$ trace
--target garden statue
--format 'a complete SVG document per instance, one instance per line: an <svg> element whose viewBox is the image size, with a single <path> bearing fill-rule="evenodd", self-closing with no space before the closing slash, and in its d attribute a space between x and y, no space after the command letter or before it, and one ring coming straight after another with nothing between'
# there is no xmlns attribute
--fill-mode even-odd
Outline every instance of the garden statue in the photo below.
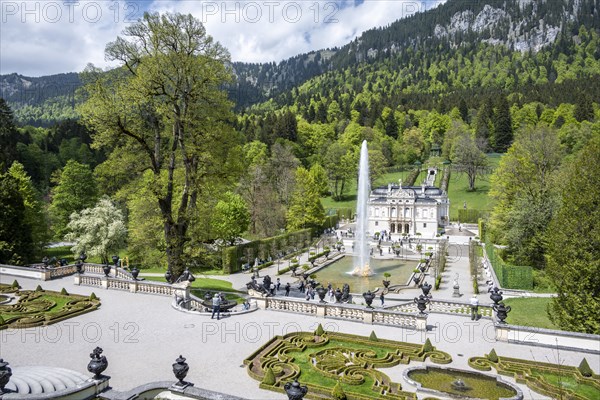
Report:
<svg viewBox="0 0 600 400"><path fill-rule="evenodd" d="M511 308L510 306L505 306L504 303L500 303L497 305L493 305L492 307L495 312L496 312L496 316L500 324L506 324L505 320L507 317L508 312L510 312Z"/></svg>
<svg viewBox="0 0 600 400"><path fill-rule="evenodd" d="M459 286L458 282L459 274L457 273L454 279L453 284L453 292L452 297L461 297Z"/></svg>
<svg viewBox="0 0 600 400"><path fill-rule="evenodd" d="M284 389L288 397L288 400L302 400L308 391L307 386L300 386L300 385L296 378L293 382L288 382L284 385Z"/></svg>
<svg viewBox="0 0 600 400"><path fill-rule="evenodd" d="M363 296L367 305L367 308L373 308L371 305L375 297L375 295L369 290L365 293L363 293Z"/></svg>
<svg viewBox="0 0 600 400"><path fill-rule="evenodd" d="M430 302L429 298L421 294L418 298L414 298L414 301L417 305L418 310L419 308L420 314L420 315L424 315L425 314L424 312L426 308L428 303Z"/></svg>
<svg viewBox="0 0 600 400"><path fill-rule="evenodd" d="M431 285L426 282L424 282L421 286L422 291L424 296L428 297L430 296L429 293L432 287Z"/></svg>
<svg viewBox="0 0 600 400"><path fill-rule="evenodd" d="M76 270L78 274L82 274L83 272L83 261L80 259L78 259L76 263Z"/></svg>
<svg viewBox="0 0 600 400"><path fill-rule="evenodd" d="M186 382L183 381L187 374L189 370L189 365L185 362L187 358L183 358L181 354L176 360L176 362L172 365L172 369L175 376L179 381L175 384L178 386L187 386Z"/></svg>
<svg viewBox="0 0 600 400"><path fill-rule="evenodd" d="M502 300L503 299L502 292L496 287L494 287L490 296L491 299L494 303L494 305L498 305Z"/></svg>
<svg viewBox="0 0 600 400"><path fill-rule="evenodd" d="M88 371L95 374L94 379L98 380L102 378L101 373L107 368L108 364L106 357L101 355L103 351L100 347L96 347L90 355L91 359L87 367Z"/></svg>
<svg viewBox="0 0 600 400"><path fill-rule="evenodd" d="M10 365L1 358L0 359L0 395L5 394L4 389L5 387L8 383L12 374L11 368L7 367Z"/></svg>
<svg viewBox="0 0 600 400"><path fill-rule="evenodd" d="M342 296L341 300L346 303L351 301L350 288L348 284L346 282L343 286L342 291Z"/></svg>

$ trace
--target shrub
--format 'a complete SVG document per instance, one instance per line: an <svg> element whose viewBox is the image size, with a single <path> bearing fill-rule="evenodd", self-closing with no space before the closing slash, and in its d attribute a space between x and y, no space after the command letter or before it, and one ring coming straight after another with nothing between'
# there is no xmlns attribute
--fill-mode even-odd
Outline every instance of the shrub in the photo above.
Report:
<svg viewBox="0 0 600 400"><path fill-rule="evenodd" d="M382 275L386 278L392 277L391 276L391 274L387 272L386 272Z"/></svg>
<svg viewBox="0 0 600 400"><path fill-rule="evenodd" d="M579 372L584 376L587 377L591 377L593 374L593 372L590 367L585 357L583 359L578 367Z"/></svg>
<svg viewBox="0 0 600 400"><path fill-rule="evenodd" d="M314 333L317 336L322 336L325 332L321 324L320 323Z"/></svg>
<svg viewBox="0 0 600 400"><path fill-rule="evenodd" d="M495 351L495 349L492 349L488 355L487 354L487 359L492 362L495 363L499 362L498 361L498 357Z"/></svg>
<svg viewBox="0 0 600 400"><path fill-rule="evenodd" d="M435 281L435 290L438 290L441 283L441 276L438 276Z"/></svg>
<svg viewBox="0 0 600 400"><path fill-rule="evenodd" d="M338 381L332 390L331 394L333 399L336 400L345 400L348 398L347 397L341 386L340 382Z"/></svg>
<svg viewBox="0 0 600 400"><path fill-rule="evenodd" d="M5 322L3 318L2 317L1 315L0 317L0 325L6 324L5 323Z"/></svg>
<svg viewBox="0 0 600 400"><path fill-rule="evenodd" d="M19 284L17 280L14 280L11 286L13 288L18 289L20 288Z"/></svg>
<svg viewBox="0 0 600 400"><path fill-rule="evenodd" d="M378 341L378 339L374 331L372 331L369 337L369 340L374 341Z"/></svg>
<svg viewBox="0 0 600 400"><path fill-rule="evenodd" d="M90 300L97 300L97 297L93 291L89 297Z"/></svg>
<svg viewBox="0 0 600 400"><path fill-rule="evenodd" d="M262 381L262 383L266 385L273 386L276 382L275 376L271 367L268 367L266 371Z"/></svg>
<svg viewBox="0 0 600 400"><path fill-rule="evenodd" d="M61 289L61 290L60 294L63 295L68 295L68 293L64 287Z"/></svg>
<svg viewBox="0 0 600 400"><path fill-rule="evenodd" d="M39 285L38 284L35 290L36 292L43 291L42 287Z"/></svg>
<svg viewBox="0 0 600 400"><path fill-rule="evenodd" d="M429 337L425 342L422 347L422 353L427 353L433 351L434 349L433 345L431 343Z"/></svg>

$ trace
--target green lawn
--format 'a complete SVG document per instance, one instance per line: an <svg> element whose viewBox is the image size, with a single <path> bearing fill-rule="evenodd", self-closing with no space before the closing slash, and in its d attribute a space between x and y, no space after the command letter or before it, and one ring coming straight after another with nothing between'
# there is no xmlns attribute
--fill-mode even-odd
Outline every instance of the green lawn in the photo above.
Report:
<svg viewBox="0 0 600 400"><path fill-rule="evenodd" d="M549 329L560 329L550 321L547 312L547 307L551 300L551 298L513 298L502 300L505 304L510 306L511 310L508 314L506 322L513 325L528 326Z"/></svg>
<svg viewBox="0 0 600 400"><path fill-rule="evenodd" d="M493 209L493 201L489 198L488 193L491 187L489 179L490 175L483 177L478 177L475 182L476 191L470 192L469 189L468 178L466 174L452 171L449 182L448 193L450 201L450 218L454 221L458 220L458 210L463 208L465 201L468 209L489 210ZM488 154L489 165L493 169L497 168L501 155L499 154Z"/></svg>
<svg viewBox="0 0 600 400"><path fill-rule="evenodd" d="M192 283L191 288L196 289L211 290L216 291L239 292L233 288L231 282L223 280L217 279L196 277L195 281ZM163 282L167 280L162 276L157 277L143 277L147 280Z"/></svg>
<svg viewBox="0 0 600 400"><path fill-rule="evenodd" d="M536 375L540 375L549 383L556 387L560 392L561 387L572 391L586 399L595 400L599 399L599 394L597 388L589 384L579 383L574 377L569 374L560 375L547 372L539 373L535 370ZM563 398L562 396L557 398Z"/></svg>

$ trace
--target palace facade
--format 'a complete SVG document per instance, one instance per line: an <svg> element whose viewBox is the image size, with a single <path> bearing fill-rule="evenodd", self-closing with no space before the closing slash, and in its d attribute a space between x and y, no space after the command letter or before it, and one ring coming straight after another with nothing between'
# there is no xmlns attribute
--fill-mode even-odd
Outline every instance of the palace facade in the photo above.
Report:
<svg viewBox="0 0 600 400"><path fill-rule="evenodd" d="M390 184L386 187L380 187L371 191L368 207L369 213L368 232L372 234L384 231L391 234L393 240L399 240L403 234L413 235L420 233L423 238L434 238L449 222L449 200L447 194L438 188L424 184L420 186L403 186L399 184Z"/></svg>

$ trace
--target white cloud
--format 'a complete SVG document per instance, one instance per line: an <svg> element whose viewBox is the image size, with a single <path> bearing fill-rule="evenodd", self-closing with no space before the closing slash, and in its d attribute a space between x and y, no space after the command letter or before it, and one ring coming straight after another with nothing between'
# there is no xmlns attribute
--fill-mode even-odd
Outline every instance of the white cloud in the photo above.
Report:
<svg viewBox="0 0 600 400"><path fill-rule="evenodd" d="M48 0L27 2L2 0L0 4L0 74L15 72L32 76L74 71L80 71L90 62L103 67L109 66L104 59L104 49L107 42L114 40L129 23L142 15L143 10L191 13L205 23L208 33L230 50L233 61L257 62L280 61L291 56L317 49L344 45L364 31L374 27L384 26L398 19L433 6L438 1L388 0L368 0L364 2L300 0L294 1L263 0L213 1L155 1L151 3L126 1L122 2L82 0L75 3Z"/></svg>

